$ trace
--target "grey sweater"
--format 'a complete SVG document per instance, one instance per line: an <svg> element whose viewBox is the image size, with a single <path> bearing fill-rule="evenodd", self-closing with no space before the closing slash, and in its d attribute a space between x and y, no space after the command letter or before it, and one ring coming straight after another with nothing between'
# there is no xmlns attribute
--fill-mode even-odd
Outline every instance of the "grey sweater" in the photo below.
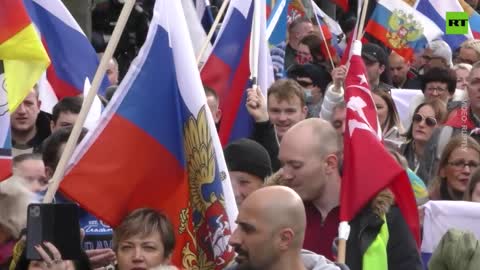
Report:
<svg viewBox="0 0 480 270"><path fill-rule="evenodd" d="M345 270L349 269L345 266L341 266L343 267L338 266L323 256L315 253L308 250L302 250L301 255L304 265L307 270ZM237 265L235 262L234 264L227 268L225 269L228 270L235 270L237 269Z"/></svg>

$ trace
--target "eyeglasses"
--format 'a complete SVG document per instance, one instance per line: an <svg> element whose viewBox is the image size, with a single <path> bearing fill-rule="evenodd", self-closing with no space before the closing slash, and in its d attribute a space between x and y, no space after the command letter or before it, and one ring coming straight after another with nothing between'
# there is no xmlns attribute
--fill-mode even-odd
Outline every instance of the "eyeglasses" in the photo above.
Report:
<svg viewBox="0 0 480 270"><path fill-rule="evenodd" d="M474 169L478 167L480 163L473 161L466 162L465 160L455 160L457 161L448 162L448 165L455 167L457 169L463 169L467 166L472 169Z"/></svg>
<svg viewBox="0 0 480 270"><path fill-rule="evenodd" d="M303 87L308 87L314 85L312 84L314 83L305 81L297 80L298 84L299 84Z"/></svg>
<svg viewBox="0 0 480 270"><path fill-rule="evenodd" d="M436 87L428 87L430 88L426 88L426 91L432 92L436 91L440 93L446 92L447 90L446 88Z"/></svg>
<svg viewBox="0 0 480 270"><path fill-rule="evenodd" d="M414 115L412 119L414 121L412 122L418 123L423 122L421 121L425 120L426 125L430 127L433 127L437 125L437 120L435 118L431 117L425 117L422 115L417 113L417 114Z"/></svg>

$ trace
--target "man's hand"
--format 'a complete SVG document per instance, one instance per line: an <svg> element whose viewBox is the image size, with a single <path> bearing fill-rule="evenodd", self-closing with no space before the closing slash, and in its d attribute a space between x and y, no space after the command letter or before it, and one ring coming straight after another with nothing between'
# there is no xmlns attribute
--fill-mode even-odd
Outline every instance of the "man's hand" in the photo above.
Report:
<svg viewBox="0 0 480 270"><path fill-rule="evenodd" d="M111 249L94 249L92 250L87 250L85 251L88 257L93 269L100 268L108 265L113 263L116 259L115 252Z"/></svg>
<svg viewBox="0 0 480 270"><path fill-rule="evenodd" d="M336 92L340 92L340 90L345 79L347 71L347 69L345 65L343 65L333 69L331 74L334 85L334 89L332 89Z"/></svg>
<svg viewBox="0 0 480 270"><path fill-rule="evenodd" d="M265 122L269 120L269 119L266 102L265 103L265 98L262 93L259 87L255 89L251 88L247 89L247 95L246 106L248 111L253 118L254 118L255 122Z"/></svg>

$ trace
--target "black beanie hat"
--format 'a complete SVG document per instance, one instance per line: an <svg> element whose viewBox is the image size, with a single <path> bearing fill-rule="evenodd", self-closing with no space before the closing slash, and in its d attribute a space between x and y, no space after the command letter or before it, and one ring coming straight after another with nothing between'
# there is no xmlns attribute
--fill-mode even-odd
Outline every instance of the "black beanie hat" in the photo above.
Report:
<svg viewBox="0 0 480 270"><path fill-rule="evenodd" d="M271 159L266 149L261 145L255 141L243 138L235 141L229 144L224 150L224 154L227 166L230 171L238 171L248 173L258 177L263 180L272 173Z"/></svg>

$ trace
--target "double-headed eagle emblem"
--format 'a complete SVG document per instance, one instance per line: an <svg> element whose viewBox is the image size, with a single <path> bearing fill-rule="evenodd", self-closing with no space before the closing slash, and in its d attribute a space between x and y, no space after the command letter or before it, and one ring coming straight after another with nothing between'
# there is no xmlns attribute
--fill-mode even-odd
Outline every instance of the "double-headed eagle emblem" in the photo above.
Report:
<svg viewBox="0 0 480 270"><path fill-rule="evenodd" d="M422 25L415 19L413 14L404 12L403 10L396 9L392 13L388 21L389 30L386 35L387 40L391 46L395 49L402 49L406 47L407 43L417 41L422 35L424 30Z"/></svg>
<svg viewBox="0 0 480 270"><path fill-rule="evenodd" d="M205 107L204 105L198 113L197 118L192 115L184 125L184 143L190 192L190 207L184 209L180 215L181 226L179 230L180 234L187 233L191 240L182 248L182 266L186 269L211 270L224 268L233 259L234 253L228 245L228 238L230 234L230 228L221 186L220 177L216 177L217 172L214 146L209 127Z"/></svg>

